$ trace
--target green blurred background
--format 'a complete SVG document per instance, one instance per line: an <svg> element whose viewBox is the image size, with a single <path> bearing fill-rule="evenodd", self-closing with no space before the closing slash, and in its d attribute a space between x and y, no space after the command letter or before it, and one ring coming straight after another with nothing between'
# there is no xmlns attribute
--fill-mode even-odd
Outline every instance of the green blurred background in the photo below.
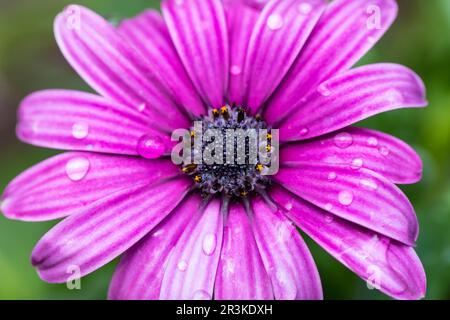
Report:
<svg viewBox="0 0 450 320"><path fill-rule="evenodd" d="M420 223L421 231L417 249L426 270L428 281L427 299L450 299L450 72L450 0L398 0L400 8L399 18L381 42L364 59L361 64L376 62L397 62L410 67L421 75L427 85L430 107L423 110L403 110L387 113L366 121L362 125L392 134L410 143L421 155L424 161L424 178L421 183L403 188L416 208ZM21 144L15 137L14 132L16 110L21 98L36 90L51 88L66 88L90 90L68 65L60 54L53 38L52 29L53 18L71 1L51 0L0 0L0 192L12 178L24 170L56 152ZM9 221L0 215L0 299L104 299L116 261L81 280L82 289L70 291L65 285L51 285L41 281L29 263L29 256L36 242L51 227L53 223L28 223ZM366 284L308 240L322 277L325 297L329 299L387 299L374 290L368 290ZM90 7L116 23L126 17L130 17L149 7L159 7L159 0L81 0L77 2Z"/></svg>

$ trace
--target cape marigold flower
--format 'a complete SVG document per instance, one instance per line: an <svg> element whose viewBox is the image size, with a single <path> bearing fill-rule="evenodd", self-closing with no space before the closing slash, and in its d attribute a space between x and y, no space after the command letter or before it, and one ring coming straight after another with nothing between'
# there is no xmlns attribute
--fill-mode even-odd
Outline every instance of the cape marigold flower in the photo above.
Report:
<svg viewBox="0 0 450 320"><path fill-rule="evenodd" d="M424 85L418 76L406 67L394 64L376 64L350 69L377 41L390 26L398 12L395 0L336 0L329 4L322 0L246 1L192 0L164 0L161 13L150 10L115 27L91 11L80 6L69 6L55 21L56 39L65 57L78 73L99 95L59 89L33 93L20 106L17 133L22 141L38 146L74 151L56 156L30 169L11 182L2 196L2 211L8 218L29 221L41 221L65 218L41 239L32 253L32 262L43 280L54 283L65 282L71 266L78 266L82 277L123 255L112 281L108 297L114 299L321 299L322 291L318 270L296 226L360 277L394 298L413 299L424 297L426 284L424 270L413 248L418 235L418 225L413 206L396 185L420 181L422 166L420 158L407 144L388 135L350 125L377 113L404 107L426 106ZM273 176L262 176L262 166L233 167L175 166L167 156L172 148L170 133L177 128L191 129L194 119L221 129L228 124L238 127L279 128L281 145L279 173Z"/></svg>

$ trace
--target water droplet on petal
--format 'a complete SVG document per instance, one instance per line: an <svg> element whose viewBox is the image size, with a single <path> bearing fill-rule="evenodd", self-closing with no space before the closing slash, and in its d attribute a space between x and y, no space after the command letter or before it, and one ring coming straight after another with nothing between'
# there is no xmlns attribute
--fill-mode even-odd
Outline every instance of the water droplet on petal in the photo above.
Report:
<svg viewBox="0 0 450 320"><path fill-rule="evenodd" d="M235 76L240 75L242 72L241 68L237 65L232 65L230 69L230 73Z"/></svg>
<svg viewBox="0 0 450 320"><path fill-rule="evenodd" d="M184 4L184 0L175 0L175 4L179 6L183 5Z"/></svg>
<svg viewBox="0 0 450 320"><path fill-rule="evenodd" d="M338 199L339 203L345 206L348 206L352 204L354 196L352 192L350 191L341 191L338 196Z"/></svg>
<svg viewBox="0 0 450 320"><path fill-rule="evenodd" d="M334 172L330 172L328 175L328 179L329 181L333 181L336 180L337 176L338 175Z"/></svg>
<svg viewBox="0 0 450 320"><path fill-rule="evenodd" d="M367 40L369 43L374 44L378 41L377 40L376 37L370 36L369 36Z"/></svg>
<svg viewBox="0 0 450 320"><path fill-rule="evenodd" d="M138 154L145 158L150 159L155 159L163 155L165 151L165 145L163 139L157 136L149 135L144 135L139 139L137 150Z"/></svg>
<svg viewBox="0 0 450 320"><path fill-rule="evenodd" d="M327 97L331 95L332 93L326 85L327 84L323 83L322 84L318 86L317 90L322 96Z"/></svg>
<svg viewBox="0 0 450 320"><path fill-rule="evenodd" d="M87 174L90 168L90 164L89 160L85 157L77 157L70 159L67 163L65 169L66 173L70 180L75 181L79 181L83 179Z"/></svg>
<svg viewBox="0 0 450 320"><path fill-rule="evenodd" d="M292 210L293 206L292 202L289 202L285 204L285 209L288 211Z"/></svg>
<svg viewBox="0 0 450 320"><path fill-rule="evenodd" d="M325 218L325 222L327 223L331 223L335 220L334 219L333 215L326 215Z"/></svg>
<svg viewBox="0 0 450 320"><path fill-rule="evenodd" d="M280 16L282 15L276 14L274 13L269 16L267 20L267 25L269 29L273 30L277 30L283 27L284 23L283 18Z"/></svg>
<svg viewBox="0 0 450 320"><path fill-rule="evenodd" d="M74 138L79 139L79 140L84 139L88 136L89 132L89 128L88 124L84 123L75 123L72 127L72 134Z"/></svg>
<svg viewBox="0 0 450 320"><path fill-rule="evenodd" d="M215 235L213 234L209 234L204 237L202 245L203 252L207 255L212 255L215 251L217 244L217 239Z"/></svg>
<svg viewBox="0 0 450 320"><path fill-rule="evenodd" d="M334 141L336 146L342 149L345 149L349 147L353 144L353 139L352 135L346 132L341 132L335 136Z"/></svg>
<svg viewBox="0 0 450 320"><path fill-rule="evenodd" d="M374 137L370 137L367 141L367 145L373 147L379 146L378 145L378 139Z"/></svg>
<svg viewBox="0 0 450 320"><path fill-rule="evenodd" d="M183 260L179 262L177 266L178 270L182 271L183 272L187 270L188 265L186 261Z"/></svg>
<svg viewBox="0 0 450 320"><path fill-rule="evenodd" d="M351 168L355 170L359 170L360 169L363 167L363 160L359 158L357 158L353 160L351 164Z"/></svg>
<svg viewBox="0 0 450 320"><path fill-rule="evenodd" d="M383 156L388 156L390 152L388 148L386 147L380 147L379 149L379 153Z"/></svg>
<svg viewBox="0 0 450 320"><path fill-rule="evenodd" d="M192 299L195 300L211 300L212 298L211 294L204 290L198 290L193 294Z"/></svg>
<svg viewBox="0 0 450 320"><path fill-rule="evenodd" d="M325 210L327 211L331 211L333 209L333 205L331 203L327 203L324 207Z"/></svg>
<svg viewBox="0 0 450 320"><path fill-rule="evenodd" d="M299 3L298 9L301 14L305 14L305 15L310 13L312 10L312 5L308 3L301 3L300 5Z"/></svg>
<svg viewBox="0 0 450 320"><path fill-rule="evenodd" d="M364 179L363 178L360 182L361 187L362 187L367 190L373 191L378 189L378 186L376 182L372 180Z"/></svg>
<svg viewBox="0 0 450 320"><path fill-rule="evenodd" d="M139 104L137 108L139 112L141 112L145 111L146 107L147 107L146 103L142 103L140 104Z"/></svg>
<svg viewBox="0 0 450 320"><path fill-rule="evenodd" d="M300 134L301 136L305 136L309 133L309 129L305 128L304 128L300 130Z"/></svg>

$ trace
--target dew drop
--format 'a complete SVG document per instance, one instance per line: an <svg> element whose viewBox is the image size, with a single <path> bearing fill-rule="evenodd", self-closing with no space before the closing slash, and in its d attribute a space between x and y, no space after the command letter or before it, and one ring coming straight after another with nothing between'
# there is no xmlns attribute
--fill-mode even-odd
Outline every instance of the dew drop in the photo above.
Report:
<svg viewBox="0 0 450 320"><path fill-rule="evenodd" d="M342 149L345 149L349 147L353 144L353 139L352 135L346 132L341 132L335 136L334 141L336 146Z"/></svg>
<svg viewBox="0 0 450 320"><path fill-rule="evenodd" d="M283 18L278 14L272 14L268 17L267 21L267 25L269 29L273 30L277 30L282 28L284 24Z"/></svg>
<svg viewBox="0 0 450 320"><path fill-rule="evenodd" d="M309 14L312 10L312 8L311 4L307 3L301 3L300 5L299 3L298 10L301 14L305 14L305 15Z"/></svg>
<svg viewBox="0 0 450 320"><path fill-rule="evenodd" d="M291 211L293 207L293 206L292 202L289 202L285 204L285 208L287 211Z"/></svg>
<svg viewBox="0 0 450 320"><path fill-rule="evenodd" d="M177 266L178 270L182 271L183 272L187 270L188 265L186 261L183 260L179 262Z"/></svg>
<svg viewBox="0 0 450 320"><path fill-rule="evenodd" d="M137 108L139 112L144 112L147 106L146 103L142 103L140 104L139 104Z"/></svg>
<svg viewBox="0 0 450 320"><path fill-rule="evenodd" d="M212 298L212 297L207 291L203 290L198 290L196 291L195 291L192 297L193 300L211 300Z"/></svg>
<svg viewBox="0 0 450 320"><path fill-rule="evenodd" d="M358 158L357 158L353 160L351 164L351 168L355 170L358 170L362 168L363 167L363 163L364 163L362 159Z"/></svg>
<svg viewBox="0 0 450 320"><path fill-rule="evenodd" d="M376 182L372 180L364 179L363 178L360 182L360 186L367 190L373 191L378 189L378 186Z"/></svg>
<svg viewBox="0 0 450 320"><path fill-rule="evenodd" d="M330 172L328 175L328 180L331 181L335 181L337 177L337 174L334 172Z"/></svg>
<svg viewBox="0 0 450 320"><path fill-rule="evenodd" d="M235 76L240 75L242 72L241 68L237 65L232 65L230 69L230 73Z"/></svg>
<svg viewBox="0 0 450 320"><path fill-rule="evenodd" d="M202 249L205 254L209 256L213 254L215 251L217 244L217 239L215 235L213 234L209 234L204 237L202 245Z"/></svg>
<svg viewBox="0 0 450 320"><path fill-rule="evenodd" d="M325 218L325 222L327 223L331 223L335 220L334 219L333 215L326 215Z"/></svg>
<svg viewBox="0 0 450 320"><path fill-rule="evenodd" d="M368 40L369 43L374 44L378 41L377 40L376 37L370 36L369 36L367 40Z"/></svg>
<svg viewBox="0 0 450 320"><path fill-rule="evenodd" d="M378 146L378 139L374 137L370 137L367 141L367 145L371 147L375 147Z"/></svg>
<svg viewBox="0 0 450 320"><path fill-rule="evenodd" d="M327 211L331 211L333 209L333 205L331 203L327 203L324 207L325 210Z"/></svg>
<svg viewBox="0 0 450 320"><path fill-rule="evenodd" d="M75 181L79 181L83 179L87 174L90 168L90 164L89 160L85 157L77 157L70 159L67 163L65 169L66 173L70 180Z"/></svg>
<svg viewBox="0 0 450 320"><path fill-rule="evenodd" d="M149 135L145 135L140 138L140 139L138 143L137 150L138 154L147 159L155 159L159 157L164 154L165 151L165 147L164 142L160 137L156 136Z"/></svg>
<svg viewBox="0 0 450 320"><path fill-rule="evenodd" d="M75 139L79 139L80 140L84 139L88 136L89 132L89 128L88 124L84 123L74 123L72 127L72 134Z"/></svg>
<svg viewBox="0 0 450 320"><path fill-rule="evenodd" d="M388 156L390 152L388 148L383 146L384 147L380 147L379 149L379 153L383 156Z"/></svg>
<svg viewBox="0 0 450 320"><path fill-rule="evenodd" d="M354 196L352 192L350 191L341 191L338 196L338 199L339 203L345 206L348 206L352 204Z"/></svg>
<svg viewBox="0 0 450 320"><path fill-rule="evenodd" d="M331 95L332 93L326 85L327 84L323 83L322 84L318 86L317 90L322 96L327 97Z"/></svg>
<svg viewBox="0 0 450 320"><path fill-rule="evenodd" d="M309 129L308 128L304 128L300 130L300 134L301 136L305 136L309 133Z"/></svg>

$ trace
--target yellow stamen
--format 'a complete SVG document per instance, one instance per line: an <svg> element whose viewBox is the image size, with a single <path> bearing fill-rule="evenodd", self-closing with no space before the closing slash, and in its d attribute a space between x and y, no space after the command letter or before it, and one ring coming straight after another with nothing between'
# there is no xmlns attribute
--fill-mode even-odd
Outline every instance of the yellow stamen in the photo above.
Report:
<svg viewBox="0 0 450 320"><path fill-rule="evenodd" d="M264 169L264 166L261 164L257 164L256 166L256 170L260 172Z"/></svg>
<svg viewBox="0 0 450 320"><path fill-rule="evenodd" d="M195 175L194 181L198 183L202 182L202 177L198 175L196 177Z"/></svg>

